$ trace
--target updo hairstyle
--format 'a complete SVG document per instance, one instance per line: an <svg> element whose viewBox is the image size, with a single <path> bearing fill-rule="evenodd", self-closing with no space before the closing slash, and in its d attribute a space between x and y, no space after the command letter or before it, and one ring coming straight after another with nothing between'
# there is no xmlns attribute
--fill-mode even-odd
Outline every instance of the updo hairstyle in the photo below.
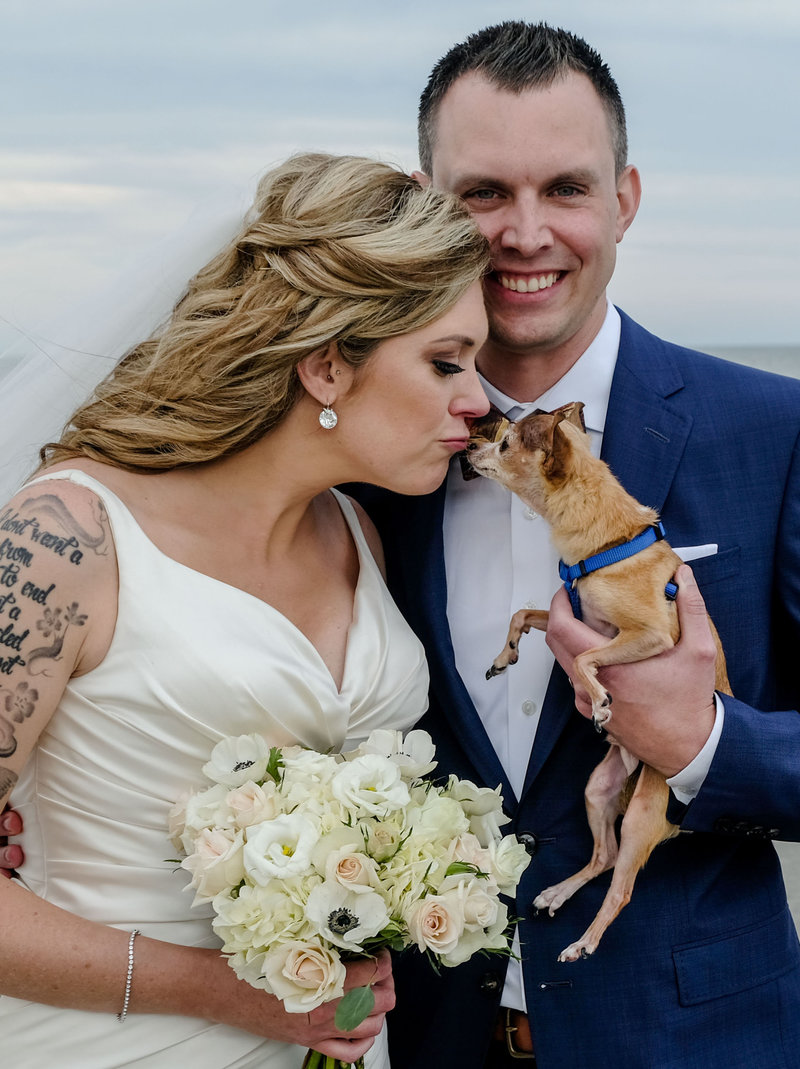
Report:
<svg viewBox="0 0 800 1069"><path fill-rule="evenodd" d="M314 351L335 341L343 361L358 369L382 340L423 328L447 312L488 268L487 245L456 196L420 186L412 178L389 165L361 158L301 153L263 176L253 206L238 237L193 278L164 328L129 352L69 421L58 443L50 443L40 451L43 465L82 455L131 470L162 470L213 460L248 447L281 422L302 394L296 365Z"/></svg>

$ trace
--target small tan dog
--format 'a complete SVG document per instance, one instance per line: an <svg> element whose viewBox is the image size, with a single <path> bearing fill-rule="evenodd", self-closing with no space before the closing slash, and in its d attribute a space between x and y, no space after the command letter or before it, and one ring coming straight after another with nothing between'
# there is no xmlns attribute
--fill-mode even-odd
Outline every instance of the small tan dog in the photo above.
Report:
<svg viewBox="0 0 800 1069"><path fill-rule="evenodd" d="M611 697L596 677L600 666L643 660L675 645L679 630L672 578L681 561L664 539L657 512L640 504L622 487L605 463L593 456L583 423L581 402L575 402L548 413L534 413L516 424L505 423L493 442L477 435L471 439L467 458L474 470L503 484L549 523L553 542L562 559L562 573L576 609L576 590L584 622L608 637L608 641L575 657L571 678L591 695L593 724L601 733L611 717ZM666 819L669 790L664 777L613 742L606 756L591 775L585 793L587 814L594 841L592 859L578 873L538 894L533 906L547 909L551 915L583 885L604 871L614 868L611 884L598 914L582 937L559 954L559 961L574 961L594 953L605 930L629 901L637 874L658 843L676 835L680 829ZM547 630L548 611L525 609L513 615L505 647L486 674L489 679L517 661L520 636L532 628ZM721 644L712 623L717 648L716 689L731 694ZM614 826L618 815L624 814L618 845Z"/></svg>

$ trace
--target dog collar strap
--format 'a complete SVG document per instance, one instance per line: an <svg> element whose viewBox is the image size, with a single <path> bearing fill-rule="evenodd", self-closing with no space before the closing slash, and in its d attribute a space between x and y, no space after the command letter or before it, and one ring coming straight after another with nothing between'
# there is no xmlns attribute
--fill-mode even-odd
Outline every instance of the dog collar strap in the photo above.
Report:
<svg viewBox="0 0 800 1069"><path fill-rule="evenodd" d="M580 600L577 589L577 580L611 564L627 559L656 542L665 538L664 525L659 521L628 541L582 560L571 566L566 565L563 560L559 562L559 574L569 594L574 614L577 619L581 619ZM665 588L665 597L674 601L678 587L670 581Z"/></svg>

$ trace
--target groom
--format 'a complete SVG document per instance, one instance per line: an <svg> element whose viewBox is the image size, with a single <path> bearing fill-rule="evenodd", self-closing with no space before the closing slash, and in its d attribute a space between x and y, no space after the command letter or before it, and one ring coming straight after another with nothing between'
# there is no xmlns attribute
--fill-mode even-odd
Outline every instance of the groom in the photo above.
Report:
<svg viewBox="0 0 800 1069"><path fill-rule="evenodd" d="M651 661L606 670L603 677L614 697L611 730L620 742L671 778L673 819L688 833L658 847L638 879L631 902L607 932L595 956L570 965L557 962L558 953L586 929L608 887L608 873L582 889L551 918L531 907L537 892L582 867L592 854L582 789L607 748L585 717L589 707L536 632L524 639L518 666L487 682L483 672L503 644L510 613L526 605L546 607L560 585L544 522L492 481L464 481L455 463L441 491L417 500L367 492L363 497L384 538L391 590L427 648L432 677L431 708L423 722L438 746L439 768L503 790L512 830L528 845L531 861L516 898L522 961L479 958L438 976L417 958L401 959L396 970L397 1008L389 1019L394 1065L407 1069L535 1064L541 1069L583 1069L590 1065L620 1065L627 1069L774 1069L796 1064L800 1045L800 952L771 838L800 840L800 715L798 685L794 668L800 641L800 383L736 366L660 341L605 300L617 247L638 209L641 180L627 158L624 108L608 68L584 40L544 25L505 23L473 35L438 62L421 97L420 160L426 179L461 195L491 243L494 268L484 284L491 334L478 362L491 401L511 418L581 399L592 443L632 494L661 513L670 541L688 560L726 649L735 698L713 698L713 648L693 574L678 574L682 639L676 649ZM596 638L575 621L563 590L554 603L548 643L567 672L573 655Z"/></svg>

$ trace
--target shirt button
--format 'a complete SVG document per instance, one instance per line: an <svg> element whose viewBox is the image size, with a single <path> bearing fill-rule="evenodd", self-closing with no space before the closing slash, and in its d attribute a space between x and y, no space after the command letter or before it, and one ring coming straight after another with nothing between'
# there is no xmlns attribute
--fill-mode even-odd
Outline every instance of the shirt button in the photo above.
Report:
<svg viewBox="0 0 800 1069"><path fill-rule="evenodd" d="M539 514L529 506L526 506L524 509L523 514L526 520L532 521L537 519Z"/></svg>
<svg viewBox="0 0 800 1069"><path fill-rule="evenodd" d="M534 715L537 711L537 705L532 699L526 699L521 706L523 713L528 716Z"/></svg>

